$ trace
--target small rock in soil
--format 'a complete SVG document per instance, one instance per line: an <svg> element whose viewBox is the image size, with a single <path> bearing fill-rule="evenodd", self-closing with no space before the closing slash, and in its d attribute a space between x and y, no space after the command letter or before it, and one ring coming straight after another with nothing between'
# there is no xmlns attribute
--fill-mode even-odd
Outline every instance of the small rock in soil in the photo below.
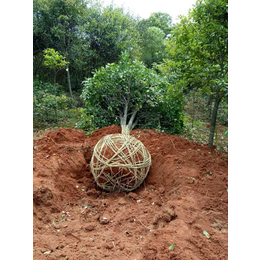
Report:
<svg viewBox="0 0 260 260"><path fill-rule="evenodd" d="M102 192L94 189L91 189L89 190L85 193L89 196L98 197L101 193Z"/></svg>
<svg viewBox="0 0 260 260"><path fill-rule="evenodd" d="M112 243L113 242L107 242L109 243L105 243L104 246L103 244L104 248L108 249L112 249L114 247Z"/></svg>
<svg viewBox="0 0 260 260"><path fill-rule="evenodd" d="M49 254L53 251L47 251L42 254Z"/></svg>
<svg viewBox="0 0 260 260"><path fill-rule="evenodd" d="M127 195L130 195L128 196L136 200L139 200L139 196L135 193L131 192Z"/></svg>
<svg viewBox="0 0 260 260"><path fill-rule="evenodd" d="M126 205L127 203L124 198L121 198L118 200L118 204L121 205Z"/></svg>
<svg viewBox="0 0 260 260"><path fill-rule="evenodd" d="M102 224L106 224L109 223L110 219L109 221L109 218L103 216L99 218L99 222Z"/></svg>
<svg viewBox="0 0 260 260"><path fill-rule="evenodd" d="M95 229L95 225L93 224L89 224L85 226L85 231L91 231Z"/></svg>

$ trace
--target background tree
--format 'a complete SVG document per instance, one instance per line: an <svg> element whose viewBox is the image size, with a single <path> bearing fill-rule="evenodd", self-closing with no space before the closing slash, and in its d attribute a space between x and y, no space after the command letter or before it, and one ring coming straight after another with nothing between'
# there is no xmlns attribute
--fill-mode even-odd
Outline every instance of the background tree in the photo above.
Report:
<svg viewBox="0 0 260 260"><path fill-rule="evenodd" d="M148 27L144 33L143 35L142 48L142 54L141 58L143 62L148 66L146 67L152 67L152 64L161 62L163 60L164 56L165 47L166 47L164 38L165 38L164 32L159 28L157 27Z"/></svg>
<svg viewBox="0 0 260 260"><path fill-rule="evenodd" d="M157 13L152 13L148 19L142 19L138 24L138 29L141 31L145 31L147 28L152 27L156 27L161 29L164 33L165 37L172 32L173 28L174 28L173 25L171 16L169 14L160 12L155 12Z"/></svg>
<svg viewBox="0 0 260 260"><path fill-rule="evenodd" d="M141 59L148 67L152 67L152 63L158 63L162 62L163 58L166 58L165 50L166 44L165 46L165 41L167 36L173 29L172 20L171 16L165 13L158 12L153 14L147 19L143 19L137 22L137 28L141 37L140 43L141 49Z"/></svg>
<svg viewBox="0 0 260 260"><path fill-rule="evenodd" d="M169 59L165 61L165 67L174 72L177 76L176 84L180 84L184 86L190 86L194 89L198 89L203 92L212 95L214 99L214 106L211 115L211 119L209 141L209 145L212 149L217 116L219 104L227 94L228 52L228 21L227 0L207 0L203 1L199 0L194 8L189 13L188 17L182 16L180 23L176 24L173 37L167 41Z"/></svg>
<svg viewBox="0 0 260 260"><path fill-rule="evenodd" d="M58 81L60 85L67 84L74 90L80 91L82 87L82 82L85 77L90 77L95 69L105 66L108 63L117 62L120 54L123 50L127 50L132 57L136 58L140 56L140 48L139 44L140 38L138 30L136 28L137 24L134 17L124 12L123 8L115 8L111 6L104 8L96 1L89 1L73 0L69 1L63 0L34 0L34 76L38 76L42 81L48 81L51 76L43 65L43 60L42 51L47 48L52 48L58 51L70 62L70 68L66 71L60 71L58 75ZM69 80L71 78L71 85Z"/></svg>
<svg viewBox="0 0 260 260"><path fill-rule="evenodd" d="M57 72L65 67L69 64L62 55L58 54L60 53L51 48L47 48L49 49L44 50L44 65L49 68L53 70L54 80L54 86L56 83L56 78Z"/></svg>
<svg viewBox="0 0 260 260"><path fill-rule="evenodd" d="M88 19L88 24L84 26L85 30L85 35L90 41L91 50L95 53L93 63L95 69L105 65L107 63L118 62L120 53L124 50L129 52L131 56L135 58L140 56L140 47L138 44L139 34L136 28L134 20L129 14L125 14L122 8L114 8L112 5L103 9L103 11L98 13L94 12Z"/></svg>
<svg viewBox="0 0 260 260"><path fill-rule="evenodd" d="M59 54L60 53L51 48L49 48L44 51L44 65L52 70L53 70L54 78L54 83L53 85L56 89L56 78L57 72L63 68L64 68L70 63L64 60L66 58ZM57 95L56 91L55 90L55 95L56 107L55 111L56 115L56 121L58 122L57 110L58 106L56 95Z"/></svg>
<svg viewBox="0 0 260 260"><path fill-rule="evenodd" d="M66 58L66 60L70 62L70 70L67 70L67 79L66 78L66 71L59 72L59 84L66 84L65 81L67 80L68 85L75 88L78 73L75 62L82 53L78 47L79 45L83 45L84 50L86 50L85 45L80 40L78 36L78 31L77 27L85 21L84 19L87 12L86 3L82 1L78 0L67 1L63 0L34 0L34 42L34 76L38 75L43 81L48 81L49 77L48 72L44 69L42 51L47 48L52 48L56 50ZM72 85L70 82L70 71L76 75L72 77ZM42 74L38 72L42 70ZM77 82L80 83L83 79Z"/></svg>

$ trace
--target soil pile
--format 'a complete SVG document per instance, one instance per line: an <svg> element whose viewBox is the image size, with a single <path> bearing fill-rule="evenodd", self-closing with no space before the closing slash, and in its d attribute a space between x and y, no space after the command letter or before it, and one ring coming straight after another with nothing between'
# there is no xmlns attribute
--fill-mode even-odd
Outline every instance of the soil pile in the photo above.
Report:
<svg viewBox="0 0 260 260"><path fill-rule="evenodd" d="M89 164L94 146L103 136L120 132L120 126L110 126L96 131L87 138L84 133L76 130L63 128L49 132L42 138L34 141L34 185L33 190L34 212L34 259L68 259L72 260L81 259L146 259L214 260L227 259L228 251L228 161L227 154L221 154L197 143L193 143L174 135L170 135L152 130L132 130L131 135L142 141L152 156L152 164L149 174L141 186L132 193L107 193L98 188L91 173ZM208 232L210 238L206 238L204 230ZM168 248L174 243L174 251Z"/></svg>

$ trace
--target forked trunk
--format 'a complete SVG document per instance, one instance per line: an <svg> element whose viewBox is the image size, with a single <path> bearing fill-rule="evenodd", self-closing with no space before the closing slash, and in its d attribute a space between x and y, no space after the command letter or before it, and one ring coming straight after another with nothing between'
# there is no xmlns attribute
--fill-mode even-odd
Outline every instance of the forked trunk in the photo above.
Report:
<svg viewBox="0 0 260 260"><path fill-rule="evenodd" d="M131 130L135 127L136 123L137 122L134 122L135 117L138 111L139 110L135 110L131 116L130 120L129 120L128 124L126 124L127 118L127 105L124 111L124 116L120 117L121 125L121 133L124 134L130 134Z"/></svg>
<svg viewBox="0 0 260 260"><path fill-rule="evenodd" d="M128 125L121 125L121 133L124 134L130 134L131 130L132 129L129 129Z"/></svg>

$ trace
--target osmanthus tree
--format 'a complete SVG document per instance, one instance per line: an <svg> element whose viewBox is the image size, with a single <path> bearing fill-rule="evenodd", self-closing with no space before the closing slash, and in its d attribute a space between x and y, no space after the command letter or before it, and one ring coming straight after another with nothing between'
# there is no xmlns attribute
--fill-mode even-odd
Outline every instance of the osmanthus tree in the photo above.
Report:
<svg viewBox="0 0 260 260"><path fill-rule="evenodd" d="M182 125L182 106L177 107L172 106L172 113L171 110L172 99L176 96L170 94L172 87L165 77L160 76L154 71L145 67L143 63L137 60L131 60L128 53L124 52L121 56L118 64L113 63L101 68L95 72L93 77L83 82L84 86L82 96L86 103L86 112L93 115L95 122L99 127L120 121L121 128L123 134L128 134L138 123L139 114L143 117L143 122L147 121L146 118L153 117L157 114L164 113L167 109L168 116L172 116L173 120L176 124ZM169 92L168 98L165 97L167 92ZM177 111L181 113L174 113Z"/></svg>
<svg viewBox="0 0 260 260"><path fill-rule="evenodd" d="M228 5L227 0L198 0L194 8L190 10L188 17L182 16L180 22L176 24L172 36L167 42L168 58L162 67L172 73L176 75L176 84L188 85L195 89L208 93L214 97L214 105L211 117L211 123L209 139L209 145L212 149L217 116L219 104L227 94L228 66Z"/></svg>

